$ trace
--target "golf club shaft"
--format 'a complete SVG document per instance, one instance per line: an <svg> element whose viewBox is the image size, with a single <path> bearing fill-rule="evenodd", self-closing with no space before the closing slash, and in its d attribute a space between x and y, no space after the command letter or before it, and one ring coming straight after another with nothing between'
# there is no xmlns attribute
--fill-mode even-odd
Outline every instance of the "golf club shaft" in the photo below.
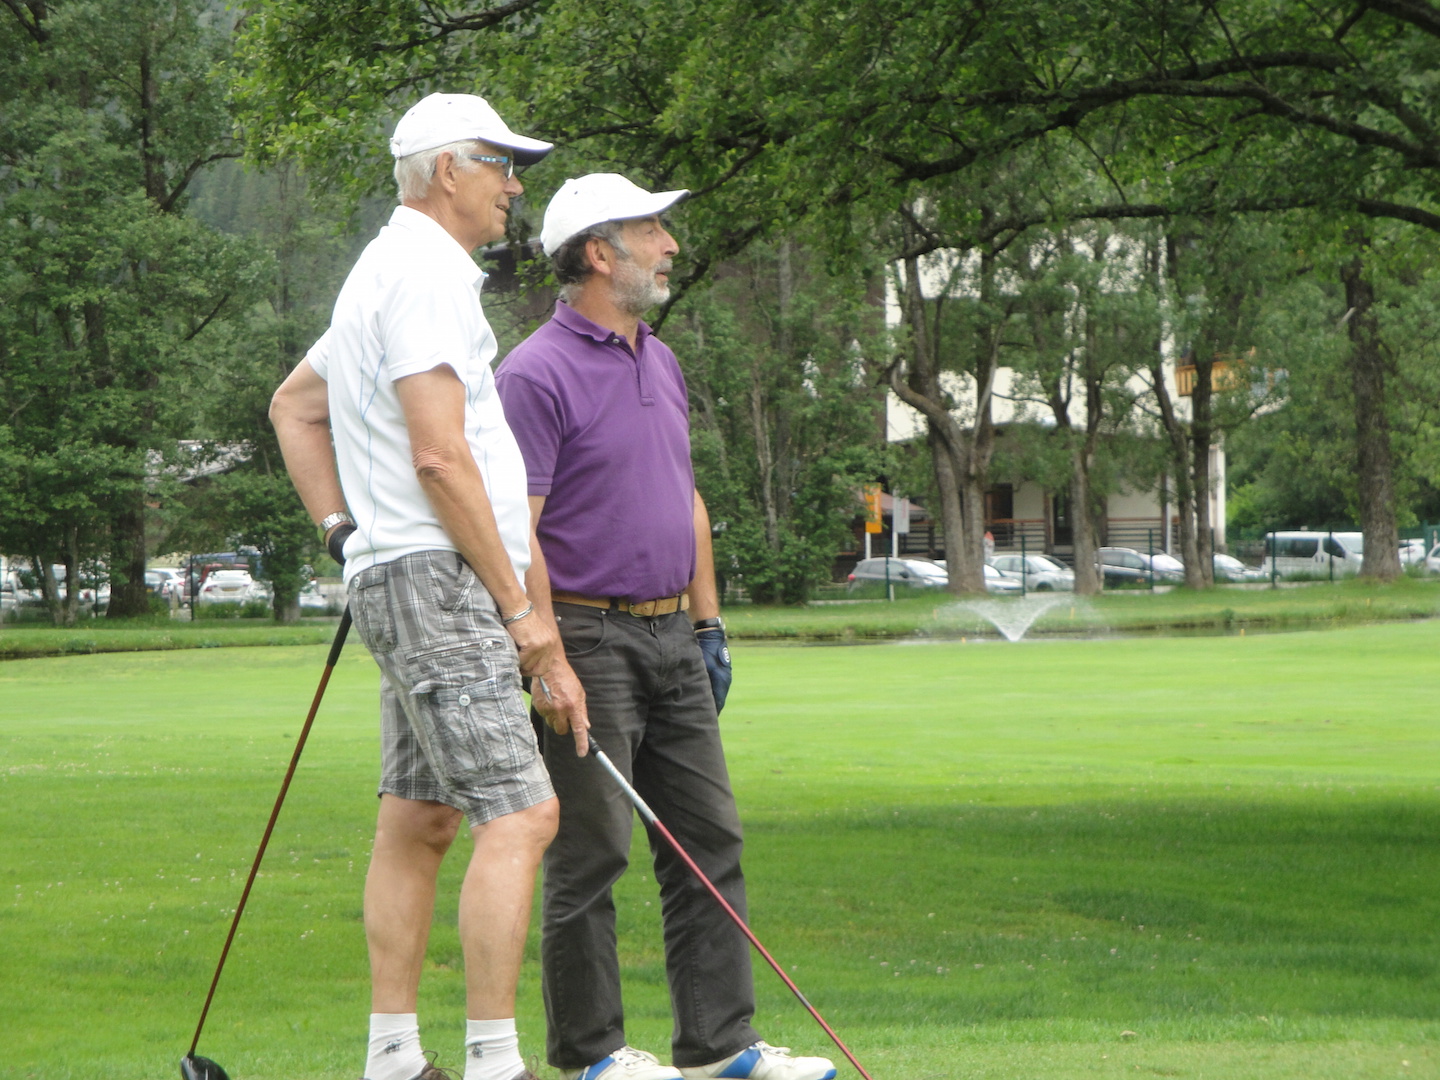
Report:
<svg viewBox="0 0 1440 1080"><path fill-rule="evenodd" d="M659 833L739 928L865 1080L872 1079L845 1044L766 949L745 922L707 877L608 757L596 744L592 735L590 741L590 752L624 791L645 822Z"/></svg>
<svg viewBox="0 0 1440 1080"><path fill-rule="evenodd" d="M327 660L326 665L292 754L291 759L232 920L197 1026L188 1055L193 1057L222 971L253 885L317 712L351 625L351 615L347 605L341 617Z"/></svg>

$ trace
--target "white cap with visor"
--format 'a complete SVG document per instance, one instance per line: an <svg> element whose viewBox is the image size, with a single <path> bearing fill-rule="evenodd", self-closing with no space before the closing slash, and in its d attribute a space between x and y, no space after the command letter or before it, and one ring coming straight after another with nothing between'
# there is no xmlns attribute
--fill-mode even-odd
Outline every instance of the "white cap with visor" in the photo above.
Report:
<svg viewBox="0 0 1440 1080"><path fill-rule="evenodd" d="M516 165L525 166L539 161L553 148L553 144L517 134L511 131L498 114L483 98L474 95L434 93L424 98L409 109L398 122L390 141L392 155L399 158L464 140L480 140L512 151Z"/></svg>
<svg viewBox="0 0 1440 1080"><path fill-rule="evenodd" d="M688 189L651 193L617 173L596 173L566 181L547 206L541 233L542 250L551 256L570 238L598 224L649 217L663 212L688 194Z"/></svg>

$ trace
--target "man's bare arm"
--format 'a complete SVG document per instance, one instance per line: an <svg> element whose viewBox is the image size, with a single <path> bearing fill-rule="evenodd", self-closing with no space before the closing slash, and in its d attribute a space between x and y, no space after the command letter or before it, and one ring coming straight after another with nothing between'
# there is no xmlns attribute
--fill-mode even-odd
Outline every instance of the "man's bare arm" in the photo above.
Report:
<svg viewBox="0 0 1440 1080"><path fill-rule="evenodd" d="M532 682L532 699L536 708L558 734L573 732L578 756L584 756L588 751L588 732L589 726L584 689L564 655L563 648L558 650L549 670L538 674L544 681L544 687ZM526 591L537 615L559 628L554 619L548 571L538 539L537 530L546 497L531 495L529 499L531 514L531 564L525 579Z"/></svg>
<svg viewBox="0 0 1440 1080"><path fill-rule="evenodd" d="M288 473L308 513L317 524L328 515L346 509L329 432L328 386L306 359L295 368L273 395L269 415L276 432Z"/></svg>
<svg viewBox="0 0 1440 1080"><path fill-rule="evenodd" d="M443 529L495 600L503 617L523 612L529 602L502 542L490 500L464 432L465 390L459 378L447 364L396 380L395 387L405 417L416 473ZM520 651L521 671L527 674L548 670L560 646L553 622L535 618L533 613L506 626Z"/></svg>
<svg viewBox="0 0 1440 1080"><path fill-rule="evenodd" d="M720 609L714 567L713 547L710 522L705 504L697 489L694 495L693 509L696 552L696 565L694 575L686 590L689 600L689 615L692 622L720 616Z"/></svg>

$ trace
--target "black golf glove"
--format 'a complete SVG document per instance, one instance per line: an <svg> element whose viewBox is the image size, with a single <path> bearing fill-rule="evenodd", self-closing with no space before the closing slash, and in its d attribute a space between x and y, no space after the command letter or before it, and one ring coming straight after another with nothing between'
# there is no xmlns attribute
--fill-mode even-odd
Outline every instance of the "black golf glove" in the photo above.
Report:
<svg viewBox="0 0 1440 1080"><path fill-rule="evenodd" d="M726 635L723 627L697 629L696 638L703 656L716 705L717 716L723 708L733 677Z"/></svg>
<svg viewBox="0 0 1440 1080"><path fill-rule="evenodd" d="M341 523L334 528L326 541L327 549L333 560L343 568L345 563L344 548L346 540L358 529L354 523L346 521Z"/></svg>

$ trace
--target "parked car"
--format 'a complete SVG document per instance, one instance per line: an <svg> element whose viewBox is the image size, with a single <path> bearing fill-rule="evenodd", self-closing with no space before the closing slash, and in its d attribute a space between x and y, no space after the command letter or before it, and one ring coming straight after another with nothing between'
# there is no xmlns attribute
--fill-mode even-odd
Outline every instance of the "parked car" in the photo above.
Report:
<svg viewBox="0 0 1440 1080"><path fill-rule="evenodd" d="M1106 585L1142 584L1178 584L1184 582L1184 566L1179 560L1163 552L1151 554L1125 547L1101 547L1097 553L1098 565Z"/></svg>
<svg viewBox="0 0 1440 1080"><path fill-rule="evenodd" d="M948 584L948 576L943 566L930 560L911 558L880 557L861 560L847 579L849 591L871 584L887 582L887 563L888 567L888 581L892 584L920 588L945 588Z"/></svg>
<svg viewBox="0 0 1440 1080"><path fill-rule="evenodd" d="M199 591L198 604L205 605L219 603L242 603L252 600L264 600L266 592L251 576L247 570L217 569L209 573Z"/></svg>
<svg viewBox="0 0 1440 1080"><path fill-rule="evenodd" d="M984 579L987 591L993 594L1002 595L1019 594L1025 590L1020 582L1012 579L987 563L983 568ZM948 578L948 568L945 560L935 560L936 564L947 571Z"/></svg>
<svg viewBox="0 0 1440 1080"><path fill-rule="evenodd" d="M1423 564L1426 560L1426 552L1423 539L1409 539L1400 541L1399 558L1402 566Z"/></svg>
<svg viewBox="0 0 1440 1080"><path fill-rule="evenodd" d="M1213 576L1216 581L1232 582L1267 582L1270 576L1261 568L1248 566L1233 556L1222 553L1213 553Z"/></svg>
<svg viewBox="0 0 1440 1080"><path fill-rule="evenodd" d="M1430 550L1424 560L1424 566L1427 572L1432 573L1440 573L1440 543L1436 543Z"/></svg>
<svg viewBox="0 0 1440 1080"><path fill-rule="evenodd" d="M1060 563L1044 555L1032 554L1021 555L1003 554L990 559L990 565L1009 578L1020 581L1024 588L1035 591L1074 591L1074 571Z"/></svg>
<svg viewBox="0 0 1440 1080"><path fill-rule="evenodd" d="M330 602L321 589L317 580L312 578L300 591L298 595L299 605L302 611L315 611L324 612L329 608Z"/></svg>
<svg viewBox="0 0 1440 1080"><path fill-rule="evenodd" d="M184 573L180 570L173 568L153 568L146 571L145 577L147 594L159 596L167 600L174 594L182 603L185 598Z"/></svg>
<svg viewBox="0 0 1440 1080"><path fill-rule="evenodd" d="M1273 565L1279 575L1293 574L1349 575L1359 573L1363 562L1363 534L1359 532L1325 532L1298 530L1268 533L1265 538L1266 552L1265 569L1268 573Z"/></svg>

